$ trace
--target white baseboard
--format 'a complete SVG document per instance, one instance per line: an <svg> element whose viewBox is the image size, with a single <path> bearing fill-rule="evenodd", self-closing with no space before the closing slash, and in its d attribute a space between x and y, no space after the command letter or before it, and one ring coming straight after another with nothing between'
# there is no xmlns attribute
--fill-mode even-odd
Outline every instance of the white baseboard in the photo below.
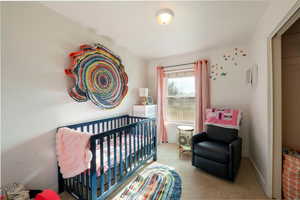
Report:
<svg viewBox="0 0 300 200"><path fill-rule="evenodd" d="M268 192L267 194L267 188L266 181L263 175L257 166L257 165L252 158L250 154L249 157L249 158L251 162L255 169L257 175L258 181L261 186L262 187L264 192L267 196Z"/></svg>

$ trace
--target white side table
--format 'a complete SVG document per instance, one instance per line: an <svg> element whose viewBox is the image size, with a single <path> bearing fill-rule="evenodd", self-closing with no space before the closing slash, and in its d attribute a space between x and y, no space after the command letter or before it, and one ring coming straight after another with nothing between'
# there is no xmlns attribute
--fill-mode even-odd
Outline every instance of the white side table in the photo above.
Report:
<svg viewBox="0 0 300 200"><path fill-rule="evenodd" d="M179 151L179 155L181 158L182 153L187 152L191 152L192 148L191 146L191 142L194 130L194 127L190 126L179 126L177 127L178 131L178 135Z"/></svg>
<svg viewBox="0 0 300 200"><path fill-rule="evenodd" d="M157 105L153 105L155 104L151 105L134 105L133 108L133 115L139 117L156 118L157 112Z"/></svg>

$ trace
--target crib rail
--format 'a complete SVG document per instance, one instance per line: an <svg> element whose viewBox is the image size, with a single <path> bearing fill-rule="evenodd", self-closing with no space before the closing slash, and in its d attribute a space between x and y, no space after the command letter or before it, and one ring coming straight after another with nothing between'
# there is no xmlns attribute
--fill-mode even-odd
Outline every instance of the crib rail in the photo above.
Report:
<svg viewBox="0 0 300 200"><path fill-rule="evenodd" d="M94 134L90 139L90 148L92 155L91 167L89 171L68 179L62 179L60 172L59 174L60 182L59 186L60 192L65 189L74 196L79 199L90 200L96 200L105 199L129 177L144 164L151 159L156 160L157 149L156 140L156 130L155 119L150 119L125 115L119 117L101 120L68 126L69 128L89 132Z"/></svg>

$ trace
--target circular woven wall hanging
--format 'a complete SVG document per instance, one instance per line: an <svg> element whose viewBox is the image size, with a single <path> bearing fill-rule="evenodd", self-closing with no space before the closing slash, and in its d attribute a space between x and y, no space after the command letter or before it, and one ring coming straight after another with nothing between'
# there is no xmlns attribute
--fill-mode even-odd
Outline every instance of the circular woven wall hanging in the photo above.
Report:
<svg viewBox="0 0 300 200"><path fill-rule="evenodd" d="M69 76L73 78L75 82L73 87L68 90L70 96L75 100L79 102L84 102L90 100L96 105L105 109L109 109L117 107L126 95L128 90L128 77L126 73L119 57L115 55L107 48L100 44L95 44L93 45L84 45L80 46L80 51L74 52L70 54L71 60L71 64L69 68L65 69L65 73Z"/></svg>

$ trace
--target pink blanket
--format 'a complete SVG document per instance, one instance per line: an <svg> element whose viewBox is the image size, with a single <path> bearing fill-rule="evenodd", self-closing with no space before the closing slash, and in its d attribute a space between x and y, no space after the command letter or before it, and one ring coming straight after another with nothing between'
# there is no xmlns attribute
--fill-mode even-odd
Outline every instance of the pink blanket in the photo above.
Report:
<svg viewBox="0 0 300 200"><path fill-rule="evenodd" d="M60 170L64 178L69 178L77 175L83 172L88 169L92 156L89 150L89 141L91 134L85 133L80 132L72 129L66 128L60 128L56 136L56 149L57 153L58 165L60 166Z"/></svg>
<svg viewBox="0 0 300 200"><path fill-rule="evenodd" d="M240 122L241 120L241 116L242 114L240 110L230 109L221 109L209 108L211 109L206 109L206 117L205 124L208 125L213 125L221 127L228 128L239 129Z"/></svg>
<svg viewBox="0 0 300 200"><path fill-rule="evenodd" d="M67 128L59 128L56 138L56 146L58 163L60 167L60 170L64 178L68 178L73 177L89 169L90 169L90 162L92 158L92 154L89 145L89 141L91 134L82 132ZM104 140L103 147L103 163L104 173L109 169L108 162L110 160L110 166L113 167L115 159L114 154L114 140L110 138L110 157L108 157L108 147L107 142L108 141ZM131 152L134 153L134 137L132 134L131 137L127 136L127 155L125 155L125 137L123 134L122 139L122 161L129 156L129 147L131 144ZM100 149L100 145L97 145L96 156L97 175L100 175L101 171ZM118 136L116 139L116 162L118 167L120 161L120 148L119 143L120 139ZM136 147L136 151L138 151L138 144L137 137L135 143ZM144 141L144 137L139 136L139 142Z"/></svg>

